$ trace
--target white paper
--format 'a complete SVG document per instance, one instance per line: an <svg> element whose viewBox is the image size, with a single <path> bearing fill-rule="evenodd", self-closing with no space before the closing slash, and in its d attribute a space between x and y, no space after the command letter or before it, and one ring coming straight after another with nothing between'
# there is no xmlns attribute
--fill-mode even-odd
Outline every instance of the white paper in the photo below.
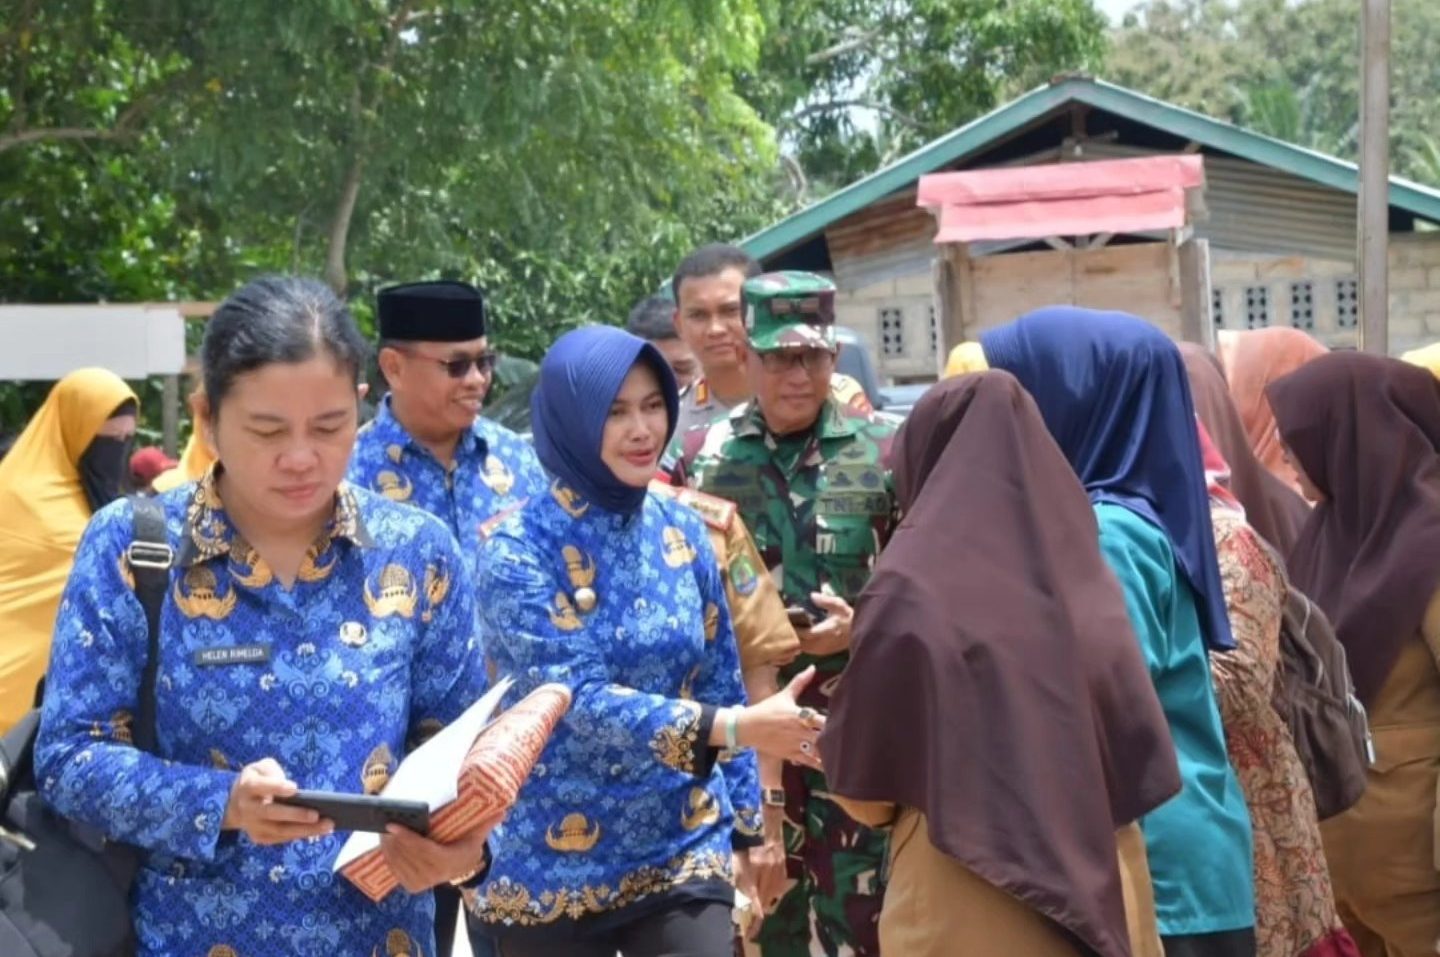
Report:
<svg viewBox="0 0 1440 957"><path fill-rule="evenodd" d="M458 797L458 778L465 758L479 735L490 722L501 700L514 681L507 676L452 722L405 758L390 778L380 795L389 798L426 802L433 813ZM379 848L381 835L369 832L353 832L343 846L333 866L336 872L370 851Z"/></svg>

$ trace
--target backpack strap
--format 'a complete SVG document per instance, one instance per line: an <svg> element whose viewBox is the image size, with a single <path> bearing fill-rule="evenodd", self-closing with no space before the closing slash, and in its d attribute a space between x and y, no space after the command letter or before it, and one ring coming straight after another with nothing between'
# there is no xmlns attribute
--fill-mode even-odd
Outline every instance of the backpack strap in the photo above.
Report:
<svg viewBox="0 0 1440 957"><path fill-rule="evenodd" d="M137 719L133 731L133 738L136 748L152 752L156 744L156 728L155 701L159 654L160 615L169 584L169 571L173 565L175 554L169 543L163 507L155 499L139 495L130 497L133 508L133 537L126 556L135 580L137 597L144 608L147 625L147 655L140 688Z"/></svg>

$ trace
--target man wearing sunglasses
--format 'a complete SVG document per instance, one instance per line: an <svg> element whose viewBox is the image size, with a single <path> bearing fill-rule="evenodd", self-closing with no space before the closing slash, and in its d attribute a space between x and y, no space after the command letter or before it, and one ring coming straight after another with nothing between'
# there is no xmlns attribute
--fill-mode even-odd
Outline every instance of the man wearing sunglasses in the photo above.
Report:
<svg viewBox="0 0 1440 957"><path fill-rule="evenodd" d="M496 359L487 339L485 302L481 291L464 282L438 281L397 285L381 289L376 299L380 337L377 362L390 391L378 405L376 417L359 432L348 475L350 482L429 511L447 524L467 555L474 555L482 541L485 522L546 487L544 475L530 445L509 430L479 415L492 383Z"/></svg>
<svg viewBox="0 0 1440 957"><path fill-rule="evenodd" d="M876 556L892 532L896 517L888 462L895 425L836 399L831 390L838 348L834 326L834 284L812 273L784 272L757 276L743 282L745 345L741 353L752 398L710 426L681 436L673 478L701 491L735 502L787 604L795 612L802 655L780 670L781 682L813 664L818 672L799 702L822 713L848 656L852 607L868 578ZM798 957L818 952L866 957L877 954L885 839L880 833L861 826L829 799L822 772L790 764L784 768L783 816L789 875L797 881L778 901L764 900L767 916L758 936L763 957ZM811 951L812 926L819 951Z"/></svg>
<svg viewBox="0 0 1440 957"><path fill-rule="evenodd" d="M738 246L713 243L695 250L681 262L669 283L674 303L674 328L681 342L688 346L700 365L700 376L682 393L676 434L681 437L691 429L712 424L754 394L746 371L744 312L742 288L746 281L762 272L758 262ZM839 401L864 413L873 408L859 382L837 371L830 378L832 393Z"/></svg>
<svg viewBox="0 0 1440 957"><path fill-rule="evenodd" d="M485 299L479 290L464 282L438 281L395 285L381 289L377 295L378 365L390 392L379 403L375 416L358 434L347 477L350 482L426 510L447 524L469 562L479 552L487 521L547 488L543 473L530 445L511 431L479 415L492 382L496 358L487 339ZM458 896L447 888L436 894L438 953L449 955L457 921ZM482 939L471 941L477 957L494 952Z"/></svg>

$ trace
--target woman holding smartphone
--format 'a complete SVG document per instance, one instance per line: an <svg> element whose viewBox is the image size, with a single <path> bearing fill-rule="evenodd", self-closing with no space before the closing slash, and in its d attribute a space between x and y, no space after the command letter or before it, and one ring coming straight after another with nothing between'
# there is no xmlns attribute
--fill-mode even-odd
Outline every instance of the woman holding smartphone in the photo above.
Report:
<svg viewBox="0 0 1440 957"><path fill-rule="evenodd" d="M202 351L205 384L199 424L220 461L201 481L161 496L173 558L160 619L154 710L157 734L154 754L131 744L147 653L147 624L126 553L132 538L132 505L124 500L99 511L82 538L58 617L35 765L43 796L58 812L144 852L131 900L140 957L433 953L431 886L471 878L482 868L487 829L448 847L397 827L383 839L385 855L405 888L375 904L330 869L343 839L316 811L279 803L298 789L376 793L409 747L456 716L484 690L483 664L474 642L474 604L454 540L436 518L341 483L357 428L357 383L366 348L346 308L320 282L267 277L239 289L210 318Z"/></svg>

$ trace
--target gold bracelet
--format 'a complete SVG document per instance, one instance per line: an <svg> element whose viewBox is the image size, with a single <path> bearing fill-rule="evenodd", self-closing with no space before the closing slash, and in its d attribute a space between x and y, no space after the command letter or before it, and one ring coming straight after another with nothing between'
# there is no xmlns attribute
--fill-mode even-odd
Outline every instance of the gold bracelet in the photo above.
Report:
<svg viewBox="0 0 1440 957"><path fill-rule="evenodd" d="M487 848L482 853L481 861L473 868L463 875L449 881L450 885L457 888L462 888L470 882L487 866L489 853Z"/></svg>

